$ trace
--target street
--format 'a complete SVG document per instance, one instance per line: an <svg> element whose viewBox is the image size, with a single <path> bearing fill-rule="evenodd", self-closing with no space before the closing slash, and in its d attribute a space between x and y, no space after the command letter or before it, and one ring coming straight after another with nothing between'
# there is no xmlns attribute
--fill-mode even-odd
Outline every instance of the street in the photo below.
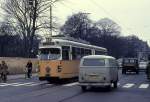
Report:
<svg viewBox="0 0 150 102"><path fill-rule="evenodd" d="M150 28L150 13L148 13L148 9L150 9L150 0L0 0L0 47L0 102L150 102L150 36L149 32Z"/></svg>
<svg viewBox="0 0 150 102"><path fill-rule="evenodd" d="M61 84L56 85L52 84L48 84L47 82L43 82L39 81L37 77L35 77L31 79L22 79L10 80L6 83L0 83L0 102L142 102L149 102L150 100L150 85L149 87L150 82L146 79L146 76L144 72L142 72L138 75L134 74L129 74L125 75L119 74L120 79L118 85L118 89L112 89L109 91L103 88L92 88L90 89L86 92L82 92L77 82L68 83L60 85Z"/></svg>

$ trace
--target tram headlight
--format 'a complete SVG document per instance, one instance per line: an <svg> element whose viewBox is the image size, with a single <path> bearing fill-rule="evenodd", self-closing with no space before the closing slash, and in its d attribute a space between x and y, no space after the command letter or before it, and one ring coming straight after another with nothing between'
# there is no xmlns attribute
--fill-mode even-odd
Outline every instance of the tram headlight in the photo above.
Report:
<svg viewBox="0 0 150 102"><path fill-rule="evenodd" d="M62 71L62 66L59 65L57 68L57 71L60 72Z"/></svg>
<svg viewBox="0 0 150 102"><path fill-rule="evenodd" d="M46 70L47 73L50 73L50 69L51 70L49 66L47 66L45 70Z"/></svg>

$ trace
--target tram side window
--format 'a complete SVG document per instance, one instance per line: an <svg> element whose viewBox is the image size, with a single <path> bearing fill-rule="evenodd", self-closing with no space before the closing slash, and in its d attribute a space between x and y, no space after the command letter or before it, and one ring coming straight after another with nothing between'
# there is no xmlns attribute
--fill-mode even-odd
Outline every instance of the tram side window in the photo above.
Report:
<svg viewBox="0 0 150 102"><path fill-rule="evenodd" d="M69 60L69 57L70 47L66 46L63 46L62 49L62 59L65 60Z"/></svg>
<svg viewBox="0 0 150 102"><path fill-rule="evenodd" d="M85 52L83 48L81 48L81 57L85 56Z"/></svg>
<svg viewBox="0 0 150 102"><path fill-rule="evenodd" d="M95 55L106 55L106 53L101 51L96 50L95 53Z"/></svg>
<svg viewBox="0 0 150 102"><path fill-rule="evenodd" d="M92 51L88 49L80 48L72 47L72 59L76 60L74 59L80 59L84 56L87 55L91 55L92 53Z"/></svg>
<svg viewBox="0 0 150 102"><path fill-rule="evenodd" d="M72 58L73 60L80 59L82 57L81 52L81 48L73 47L72 48Z"/></svg>
<svg viewBox="0 0 150 102"><path fill-rule="evenodd" d="M72 59L77 59L77 48L76 47L72 47Z"/></svg>
<svg viewBox="0 0 150 102"><path fill-rule="evenodd" d="M85 49L85 55L91 55L92 53L92 51L88 49Z"/></svg>
<svg viewBox="0 0 150 102"><path fill-rule="evenodd" d="M75 59L81 59L82 55L81 54L81 48L77 48L77 52L76 55L77 53L77 58Z"/></svg>

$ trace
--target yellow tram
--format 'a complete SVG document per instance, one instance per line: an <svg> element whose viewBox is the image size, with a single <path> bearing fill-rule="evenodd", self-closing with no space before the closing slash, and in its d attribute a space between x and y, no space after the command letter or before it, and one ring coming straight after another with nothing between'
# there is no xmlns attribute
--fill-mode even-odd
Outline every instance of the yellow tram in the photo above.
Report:
<svg viewBox="0 0 150 102"><path fill-rule="evenodd" d="M107 54L107 49L100 47L92 45L86 42L74 40L70 38L69 39L64 37L60 38L55 37L50 40L52 41L44 41L40 44L39 49L39 80L45 80L53 82L54 81L66 79L74 78L78 77L78 73L80 60L83 56L88 55L95 55L93 54L99 55L103 55Z"/></svg>

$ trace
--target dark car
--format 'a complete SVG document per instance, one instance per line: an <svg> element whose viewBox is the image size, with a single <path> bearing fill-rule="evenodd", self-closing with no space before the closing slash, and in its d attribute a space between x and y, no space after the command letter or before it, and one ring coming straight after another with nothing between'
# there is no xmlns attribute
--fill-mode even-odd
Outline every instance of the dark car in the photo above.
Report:
<svg viewBox="0 0 150 102"><path fill-rule="evenodd" d="M136 72L136 74L139 74L139 68L138 59L136 58L124 58L122 64L122 74L126 74L126 72Z"/></svg>

